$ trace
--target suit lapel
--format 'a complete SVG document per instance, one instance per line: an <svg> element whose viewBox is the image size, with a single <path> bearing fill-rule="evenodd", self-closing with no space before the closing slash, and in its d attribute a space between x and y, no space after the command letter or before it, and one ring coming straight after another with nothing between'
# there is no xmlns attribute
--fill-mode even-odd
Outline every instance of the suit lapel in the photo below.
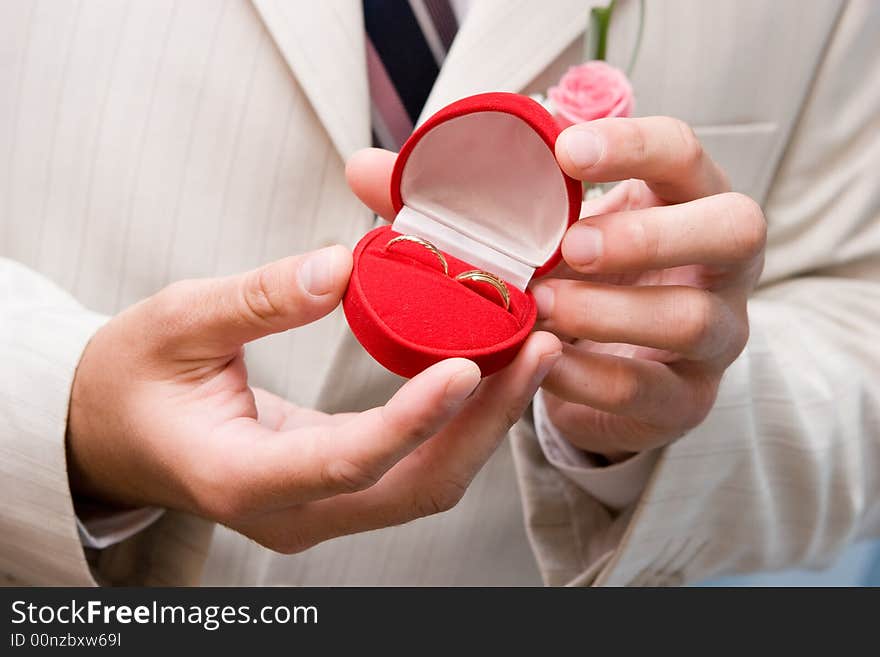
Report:
<svg viewBox="0 0 880 657"><path fill-rule="evenodd" d="M467 95L492 90L519 91L554 60L561 52L583 33L590 9L605 0L555 0L546 4L527 0L482 0L474 3L460 29L422 113L422 118L429 116L446 104ZM359 0L335 0L331 2L292 3L285 0L251 0L307 96L337 149L344 158L370 142L370 116L362 12Z"/></svg>
<svg viewBox="0 0 880 657"><path fill-rule="evenodd" d="M285 0L252 0L264 23L308 98L341 156L345 159L356 150L370 145L370 117L364 46L363 17L359 0L339 0L302 3Z"/></svg>
<svg viewBox="0 0 880 657"><path fill-rule="evenodd" d="M421 116L422 121L445 105L464 96L487 91L519 91L541 72L568 46L583 33L592 5L604 4L605 0L555 0L551 2L537 2L533 0L483 0L474 2L459 31Z"/></svg>

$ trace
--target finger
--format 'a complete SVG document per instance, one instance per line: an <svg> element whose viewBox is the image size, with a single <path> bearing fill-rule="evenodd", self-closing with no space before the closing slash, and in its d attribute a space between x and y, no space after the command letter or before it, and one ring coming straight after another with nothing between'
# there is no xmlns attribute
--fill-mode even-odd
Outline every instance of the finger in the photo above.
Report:
<svg viewBox="0 0 880 657"><path fill-rule="evenodd" d="M565 401L545 391L544 401L556 428L564 438L577 448L595 454L601 454L617 462L630 456L668 443L671 432L667 429L662 429L629 416L616 414L581 404Z"/></svg>
<svg viewBox="0 0 880 657"><path fill-rule="evenodd" d="M150 338L164 345L184 349L188 358L207 358L225 354L249 341L310 323L326 315L338 305L347 285L352 263L350 251L341 246L333 246L302 255L288 257L243 274L222 278L185 281L173 284L150 299L140 309L145 315L144 322L150 331Z"/></svg>
<svg viewBox="0 0 880 657"><path fill-rule="evenodd" d="M442 362L425 371L433 380L421 375L410 381L385 405L360 414L338 427L331 438L337 441L336 452L350 464L364 476L342 477L343 491L361 490L374 484L396 463L442 429L462 408L466 400L477 387L481 376L479 369L473 362L457 358ZM370 437L374 437L371 445L366 443ZM449 381L441 387L440 382Z"/></svg>
<svg viewBox="0 0 880 657"><path fill-rule="evenodd" d="M227 476L238 483L237 492L227 496L227 507L216 510L223 517L239 517L289 506L334 495L362 490L375 484L390 467L439 430L459 409L480 381L480 370L473 362L463 359L449 359L433 366L407 382L386 405L358 414L346 422L281 433L276 433L244 421L237 426L235 437L239 458Z"/></svg>
<svg viewBox="0 0 880 657"><path fill-rule="evenodd" d="M590 217L574 224L565 235L562 245L563 257L569 266L582 273L615 273L648 271L686 265L699 264L717 267L744 268L763 253L766 236L766 221L759 205L749 197L736 193L725 193L673 206L656 207Z"/></svg>
<svg viewBox="0 0 880 657"><path fill-rule="evenodd" d="M610 213L641 209L665 204L642 180L628 179L618 183L606 192L596 197L588 199L583 202L580 214L581 218Z"/></svg>
<svg viewBox="0 0 880 657"><path fill-rule="evenodd" d="M589 282L555 279L537 285L534 289L540 327L563 335L604 343L625 343L673 352L687 359L706 361L721 359L728 354L738 354L745 339L746 328L724 301L711 292L689 286L618 286Z"/></svg>
<svg viewBox="0 0 880 657"><path fill-rule="evenodd" d="M563 356L544 381L543 388L562 400L633 419L665 431L667 436L670 430L684 430L696 425L710 409L715 394L717 378L703 373L697 368L677 370L661 362L594 353L566 344Z"/></svg>
<svg viewBox="0 0 880 657"><path fill-rule="evenodd" d="M252 388L258 413L258 420L260 424L275 431L286 431L306 427L338 425L348 421L357 414L349 413L330 414L296 405L263 389L254 387Z"/></svg>
<svg viewBox="0 0 880 657"><path fill-rule="evenodd" d="M541 383L562 355L562 343L550 333L538 331L532 334L512 364L492 377L487 378L474 396L443 432L442 437L423 446L420 460L413 463L415 472L402 468L400 474L412 484L415 492L423 490L416 482L440 485L444 482L459 484L462 491L494 451L498 444L523 414Z"/></svg>
<svg viewBox="0 0 880 657"><path fill-rule="evenodd" d="M419 476L411 479L425 485L436 477L449 478L453 475L461 482L469 481L495 449L498 443L522 414L542 381L562 353L562 347L558 339L550 333L540 332L531 335L512 363L502 371L486 379L473 395L437 436L420 446L418 463L429 464Z"/></svg>
<svg viewBox="0 0 880 657"><path fill-rule="evenodd" d="M374 148L369 148L358 151L351 156L346 164L346 176L349 186L362 202L387 221L392 221L396 215L392 203L390 193L390 182L392 170L396 159L396 154L382 149Z"/></svg>
<svg viewBox="0 0 880 657"><path fill-rule="evenodd" d="M277 512L250 524L245 529L256 539L274 549L284 552L297 552L333 537L397 524L451 508L458 501L473 477L529 403L540 382L561 354L559 342L549 333L537 333L531 336L513 363L502 371L486 379L458 416L441 432L388 472L377 485L358 493L324 499L292 509Z"/></svg>
<svg viewBox="0 0 880 657"><path fill-rule="evenodd" d="M727 191L729 186L726 176L704 151L698 138L686 123L669 117L647 117L643 118L608 118L571 126L562 132L556 142L556 156L565 172L578 179L591 182L610 182L634 178L643 179L657 195L668 202L677 203Z"/></svg>

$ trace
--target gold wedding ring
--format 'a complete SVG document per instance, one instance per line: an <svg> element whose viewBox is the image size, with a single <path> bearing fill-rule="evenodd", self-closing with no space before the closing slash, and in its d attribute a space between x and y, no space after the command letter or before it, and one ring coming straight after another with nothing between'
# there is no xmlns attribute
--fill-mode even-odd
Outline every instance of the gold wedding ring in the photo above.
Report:
<svg viewBox="0 0 880 657"><path fill-rule="evenodd" d="M472 281L486 283L492 286L499 294L503 302L504 309L509 311L510 301L510 296L509 291L506 285L500 278L489 272L481 270L471 270L458 274L454 279L460 282L469 280Z"/></svg>
<svg viewBox="0 0 880 657"><path fill-rule="evenodd" d="M448 276L448 264L446 259L442 252L432 243L417 236L408 234L396 236L385 245L385 251L389 250L395 244L403 242L411 242L419 245L430 251L438 260L442 267L444 274Z"/></svg>
<svg viewBox="0 0 880 657"><path fill-rule="evenodd" d="M489 272L482 270L469 270L456 275L455 280L459 282L471 281L485 283L493 287L500 296L505 310L509 311L510 301L510 294L506 285L500 278ZM394 245L403 242L411 242L419 245L431 252L439 261L445 275L449 275L447 260L442 252L432 243L415 235L404 234L391 239L384 247L387 252Z"/></svg>

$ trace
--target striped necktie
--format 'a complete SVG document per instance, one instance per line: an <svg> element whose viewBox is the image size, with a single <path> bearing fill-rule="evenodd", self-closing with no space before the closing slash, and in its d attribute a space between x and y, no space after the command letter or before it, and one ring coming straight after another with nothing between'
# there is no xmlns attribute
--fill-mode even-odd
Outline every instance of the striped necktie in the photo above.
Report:
<svg viewBox="0 0 880 657"><path fill-rule="evenodd" d="M427 99L448 50L457 31L458 24L449 0L363 0L368 70L374 145L397 151L409 135Z"/></svg>

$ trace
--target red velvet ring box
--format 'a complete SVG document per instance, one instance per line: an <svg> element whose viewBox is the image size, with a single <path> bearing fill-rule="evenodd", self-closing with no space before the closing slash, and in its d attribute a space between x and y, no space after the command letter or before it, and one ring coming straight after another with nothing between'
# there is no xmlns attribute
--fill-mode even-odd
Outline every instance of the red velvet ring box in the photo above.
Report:
<svg viewBox="0 0 880 657"><path fill-rule="evenodd" d="M560 244L567 227L578 219L582 195L580 183L564 174L555 160L554 147L559 130L553 118L541 105L524 96L508 93L486 93L458 100L435 114L416 130L401 149L391 178L391 195L397 215L392 225L373 229L355 246L352 278L342 304L353 334L377 361L396 374L409 378L445 358L462 357L474 361L486 377L512 361L536 322L536 302L527 287L531 279L549 272L561 260ZM506 311L497 290L484 283L455 281L456 274L475 269L490 272L505 281L511 299ZM402 234L414 235L435 245L445 256L450 274L446 275L436 255L418 243L403 241L386 250L386 243Z"/></svg>

